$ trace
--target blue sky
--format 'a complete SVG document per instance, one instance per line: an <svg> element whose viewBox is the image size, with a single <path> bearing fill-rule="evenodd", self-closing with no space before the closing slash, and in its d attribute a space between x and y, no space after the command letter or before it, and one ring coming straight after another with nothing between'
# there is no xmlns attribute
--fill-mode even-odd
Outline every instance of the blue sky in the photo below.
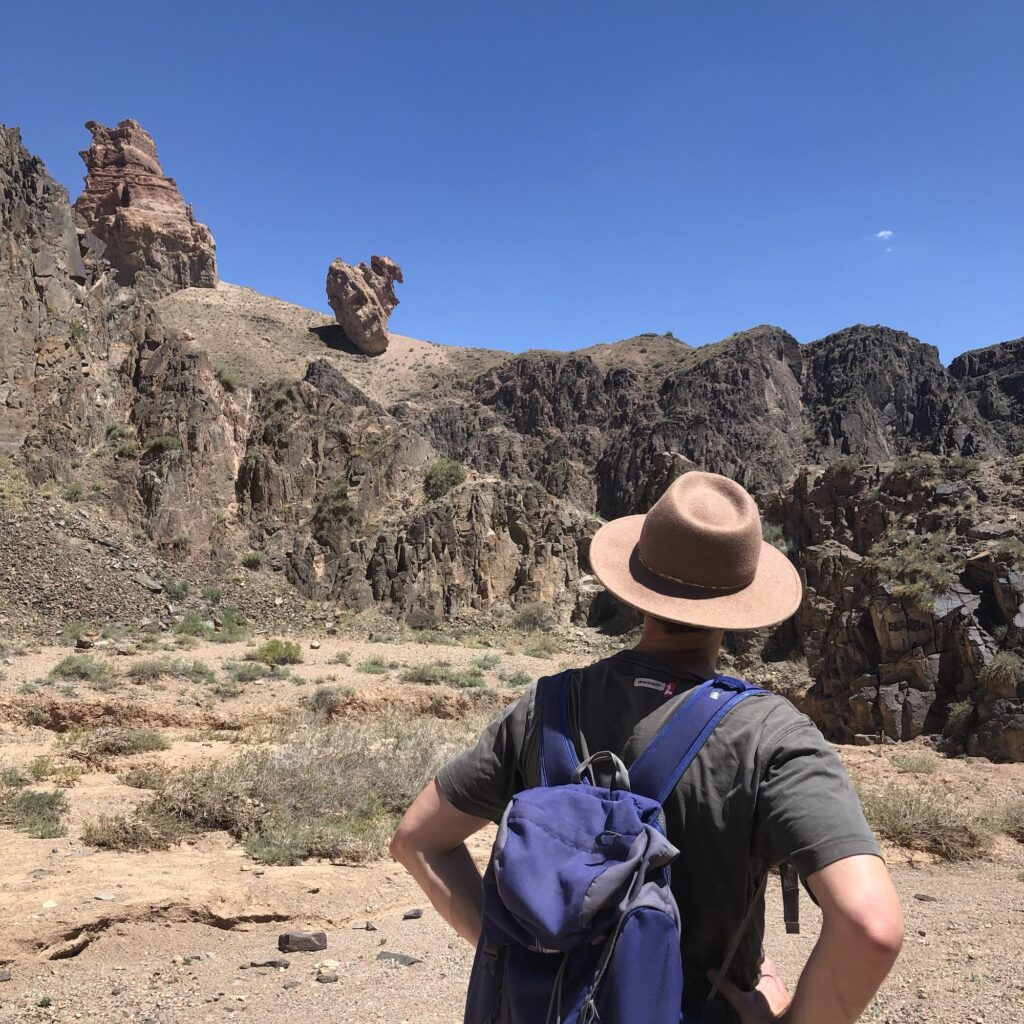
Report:
<svg viewBox="0 0 1024 1024"><path fill-rule="evenodd" d="M406 274L391 329L437 341L520 349L537 346L571 348L654 330L703 344L760 322L777 323L805 342L855 322L886 323L939 346L943 357L1024 334L1024 194L1019 183L1024 159L1024 5L1014 0L968 4L944 0L585 2L365 2L128 4L97 1L88 5L64 3L6 5L0 81L0 122L21 126L26 143L76 195L80 187L86 120L138 119L154 134L164 166L217 238L222 278L325 311L324 276L333 256L356 262L378 252L396 258Z"/></svg>

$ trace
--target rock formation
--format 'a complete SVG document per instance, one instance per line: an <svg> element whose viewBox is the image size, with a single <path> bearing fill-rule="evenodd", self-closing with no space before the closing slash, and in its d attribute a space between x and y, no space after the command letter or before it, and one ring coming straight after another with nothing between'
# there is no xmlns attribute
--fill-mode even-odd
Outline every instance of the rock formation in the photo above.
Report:
<svg viewBox="0 0 1024 1024"><path fill-rule="evenodd" d="M391 258L374 255L368 267L364 262L352 267L338 258L329 265L326 282L327 299L346 338L366 355L379 355L387 349L389 340L387 330L389 317L399 301L394 291L394 282L403 283L401 269Z"/></svg>
<svg viewBox="0 0 1024 1024"><path fill-rule="evenodd" d="M217 280L214 241L208 227L195 221L191 206L186 204L174 180L164 175L157 156L154 140L136 120L125 120L112 129L89 120L85 126L93 135L89 149L80 153L86 165L85 188L74 205L79 218L106 246L105 256L113 266L120 284L135 285L151 298L187 287L215 287Z"/></svg>

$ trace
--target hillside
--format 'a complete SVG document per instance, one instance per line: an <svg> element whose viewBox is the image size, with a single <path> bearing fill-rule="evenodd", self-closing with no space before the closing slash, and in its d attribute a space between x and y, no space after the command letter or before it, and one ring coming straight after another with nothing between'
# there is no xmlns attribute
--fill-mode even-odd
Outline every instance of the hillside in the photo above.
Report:
<svg viewBox="0 0 1024 1024"><path fill-rule="evenodd" d="M749 666L785 662L810 688L805 705L833 735L910 737L941 732L954 705L969 705L966 725L951 741L998 758L1024 758L1024 677L992 682L991 663L1020 650L1023 625L1022 451L1024 339L964 355L945 368L934 348L890 327L855 325L803 346L781 328L763 324L695 349L667 335L647 335L573 352L508 353L454 347L392 335L386 352L373 358L356 352L328 317L234 285L180 288L160 267L144 268L145 288L123 283L98 240L11 128L0 130L0 422L3 616L9 630L54 637L73 621L201 614L193 595L216 585L253 620L359 617L400 627L495 623L538 608L550 625L629 627L632 618L603 597L588 569L587 544L603 518L646 510L675 476L695 466L727 474L753 490L809 586L800 620L744 646ZM177 579L193 584L183 608L165 598Z"/></svg>

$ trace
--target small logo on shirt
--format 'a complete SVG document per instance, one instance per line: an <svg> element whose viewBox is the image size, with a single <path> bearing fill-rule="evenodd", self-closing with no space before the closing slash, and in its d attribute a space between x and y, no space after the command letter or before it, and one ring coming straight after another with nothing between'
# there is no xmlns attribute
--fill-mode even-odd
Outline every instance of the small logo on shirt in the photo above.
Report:
<svg viewBox="0 0 1024 1024"><path fill-rule="evenodd" d="M634 680L634 686L644 688L651 689L662 693L665 698L672 697L676 692L677 684L673 682L665 682L651 678L645 677L636 677Z"/></svg>

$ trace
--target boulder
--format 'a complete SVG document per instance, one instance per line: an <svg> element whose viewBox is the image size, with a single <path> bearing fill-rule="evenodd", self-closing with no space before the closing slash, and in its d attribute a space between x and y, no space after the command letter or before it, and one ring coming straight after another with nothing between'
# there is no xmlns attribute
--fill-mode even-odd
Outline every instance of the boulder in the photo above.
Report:
<svg viewBox="0 0 1024 1024"><path fill-rule="evenodd" d="M362 263L352 266L337 258L329 266L326 282L327 299L346 338L365 355L379 355L387 349L389 340L387 330L389 317L399 301L394 291L394 282L403 283L401 268L388 257L372 256L369 265Z"/></svg>
<svg viewBox="0 0 1024 1024"><path fill-rule="evenodd" d="M84 226L105 246L104 256L110 261L120 284L136 286L153 298L187 287L215 287L218 281L215 257L215 244L209 229L195 220L191 206L186 204L173 178L164 176L153 139L137 121L125 119L112 129L93 121L85 123L93 138L89 149L81 153L87 169L84 190L75 202L75 209Z"/></svg>

